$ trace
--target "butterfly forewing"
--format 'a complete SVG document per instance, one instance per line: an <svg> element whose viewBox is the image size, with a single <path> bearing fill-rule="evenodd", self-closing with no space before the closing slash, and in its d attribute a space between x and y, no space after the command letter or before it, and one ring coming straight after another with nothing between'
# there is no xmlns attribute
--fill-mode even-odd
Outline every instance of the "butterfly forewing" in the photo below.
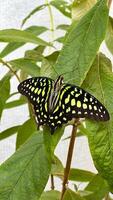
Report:
<svg viewBox="0 0 113 200"><path fill-rule="evenodd" d="M33 77L35 78L30 78L26 80L19 84L18 89L21 94L25 95L34 106L34 110L38 120L38 125L45 124L48 122L48 104L50 93L52 86L53 80L49 78L43 77Z"/></svg>

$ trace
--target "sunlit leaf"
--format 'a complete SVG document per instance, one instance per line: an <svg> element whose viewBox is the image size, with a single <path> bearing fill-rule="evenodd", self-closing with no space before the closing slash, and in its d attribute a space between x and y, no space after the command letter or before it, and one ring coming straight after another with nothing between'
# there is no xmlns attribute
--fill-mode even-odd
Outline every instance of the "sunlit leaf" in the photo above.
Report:
<svg viewBox="0 0 113 200"><path fill-rule="evenodd" d="M1 51L0 56L2 58L6 56L10 53L19 48L20 47L21 47L26 43L24 42L10 42L10 43L6 45L4 49ZM38 26L31 26L26 29L24 30L31 33L32 33L37 36L38 35L46 31L48 29L46 27ZM44 49L44 46L43 47Z"/></svg>
<svg viewBox="0 0 113 200"><path fill-rule="evenodd" d="M91 65L92 64L100 45L103 40L105 36L106 29L108 18L108 9L106 4L106 0L101 0L103 1L98 1L98 3L83 17L77 25L76 26L76 22L73 22L66 38L64 46L59 56L55 66L55 69L58 74L63 74L65 79L65 81L69 81L78 84L76 85L81 85L84 80L86 76L86 75L90 69Z"/></svg>
<svg viewBox="0 0 113 200"><path fill-rule="evenodd" d="M40 45L45 46L50 46L50 44L39 38L35 36L35 34L25 31L14 29L3 29L5 30L0 30L0 42L18 42L31 43Z"/></svg>

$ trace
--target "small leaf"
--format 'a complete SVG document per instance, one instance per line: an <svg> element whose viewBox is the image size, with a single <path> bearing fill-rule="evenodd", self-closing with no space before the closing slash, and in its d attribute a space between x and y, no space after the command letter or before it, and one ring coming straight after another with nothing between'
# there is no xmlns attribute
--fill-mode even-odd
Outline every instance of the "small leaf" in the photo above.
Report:
<svg viewBox="0 0 113 200"><path fill-rule="evenodd" d="M67 2L63 0L64 1L60 0L53 0L49 3L61 12L61 13L67 17L71 18L71 7Z"/></svg>
<svg viewBox="0 0 113 200"><path fill-rule="evenodd" d="M64 168L61 162L57 156L54 156L52 160L52 164L51 173L52 174L55 176L57 176L61 178L62 178L62 177L64 174Z"/></svg>
<svg viewBox="0 0 113 200"><path fill-rule="evenodd" d="M6 109L14 108L15 107L20 106L27 103L27 101L26 100L22 98L22 99L15 100L10 102L6 103L4 107Z"/></svg>
<svg viewBox="0 0 113 200"><path fill-rule="evenodd" d="M23 19L21 27L22 26L23 26L32 15L43 9L48 5L44 4L42 5L41 5L32 10L27 16Z"/></svg>
<svg viewBox="0 0 113 200"><path fill-rule="evenodd" d="M69 179L69 180L74 181L84 182L88 182L92 180L95 175L95 174L89 171L78 169L71 168L70 170Z"/></svg>
<svg viewBox="0 0 113 200"><path fill-rule="evenodd" d="M86 196L84 197L88 200L94 200L94 199L98 200L102 200L108 192L109 190L109 188L105 180L103 179L98 175L96 175L88 185L85 189L86 191L90 191L93 192L93 193Z"/></svg>
<svg viewBox="0 0 113 200"><path fill-rule="evenodd" d="M2 113L5 106L6 101L9 97L10 93L10 76L8 75L6 76L1 80L0 81L0 119L2 114Z"/></svg>
<svg viewBox="0 0 113 200"><path fill-rule="evenodd" d="M105 41L108 48L113 55L113 18L109 17L109 21L106 35Z"/></svg>
<svg viewBox="0 0 113 200"><path fill-rule="evenodd" d="M3 30L0 30L0 42L18 42L31 43L40 45L45 46L50 46L50 44L39 38L35 36L35 34L25 31L14 29L7 29Z"/></svg>
<svg viewBox="0 0 113 200"><path fill-rule="evenodd" d="M24 42L10 42L10 43L6 45L4 49L1 51L0 56L2 58L6 56L10 53L19 48L20 47L21 47L26 43ZM37 36L38 35L46 31L48 29L46 27L38 26L31 26L26 29L24 30L31 33L32 33ZM44 46L43 47L44 49Z"/></svg>
<svg viewBox="0 0 113 200"><path fill-rule="evenodd" d="M102 1L98 1L96 5L83 17L77 25L76 26L76 22L73 22L69 31L66 37L65 43L63 48L57 60L55 67L56 72L59 74L64 74L65 81L73 80L70 82L78 84L76 85L81 85L85 78L92 64L100 45L103 40L105 36L107 23L108 19L108 10L106 0L100 0Z"/></svg>
<svg viewBox="0 0 113 200"><path fill-rule="evenodd" d="M1 165L0 170L0 200L8 200L8 199L12 200L16 200L39 199L41 194L43 191L47 182L49 175L51 167L50 161L50 157L48 157L48 154L45 148L42 131L39 131L34 133L26 143L20 147L20 149L3 164Z"/></svg>
<svg viewBox="0 0 113 200"><path fill-rule="evenodd" d="M65 24L61 24L57 26L56 29L59 29L67 31L69 29L69 25Z"/></svg>
<svg viewBox="0 0 113 200"><path fill-rule="evenodd" d="M23 123L25 124L21 125L19 129L18 130L17 138L16 143L16 149L18 149L21 145L25 143L25 142L37 129L37 127L34 121L34 119L30 118L32 119L30 119Z"/></svg>
<svg viewBox="0 0 113 200"><path fill-rule="evenodd" d="M19 69L20 69L25 72L29 75L34 76L40 76L40 68L35 64L36 63L32 61L32 60L24 58L19 58L21 59L17 59L9 61L9 62L14 68Z"/></svg>
<svg viewBox="0 0 113 200"><path fill-rule="evenodd" d="M65 191L67 192L65 192L63 200L86 200L78 194L69 189L67 190Z"/></svg>
<svg viewBox="0 0 113 200"><path fill-rule="evenodd" d="M40 200L59 200L60 199L60 195L61 195L59 191L53 190L55 191L50 190L52 191L47 191L42 193Z"/></svg>
<svg viewBox="0 0 113 200"><path fill-rule="evenodd" d="M0 133L0 140L2 140L16 133L18 130L20 126L15 126L10 128L9 128L1 132Z"/></svg>

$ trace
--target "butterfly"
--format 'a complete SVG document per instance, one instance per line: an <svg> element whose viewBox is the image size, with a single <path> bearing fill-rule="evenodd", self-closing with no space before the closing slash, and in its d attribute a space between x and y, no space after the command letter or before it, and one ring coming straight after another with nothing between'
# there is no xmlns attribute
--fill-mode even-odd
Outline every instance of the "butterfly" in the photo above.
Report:
<svg viewBox="0 0 113 200"><path fill-rule="evenodd" d="M23 96L24 94L33 105L34 107L35 113L38 123L39 126L45 124L49 126L51 130L51 134L53 134L57 127L61 126L62 124L66 123L73 118L88 118L93 119L99 121L106 121L110 119L109 113L108 112L106 108L93 96L81 88L77 86L70 84L68 84L64 83L63 76L59 76L55 81L53 79L46 77L35 77L27 79L20 83L18 87L18 90Z"/></svg>

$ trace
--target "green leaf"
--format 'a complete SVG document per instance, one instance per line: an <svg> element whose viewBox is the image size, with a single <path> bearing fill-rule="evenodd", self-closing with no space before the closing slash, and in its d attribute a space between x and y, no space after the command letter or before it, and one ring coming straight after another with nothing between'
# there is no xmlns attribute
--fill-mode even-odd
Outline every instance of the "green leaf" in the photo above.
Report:
<svg viewBox="0 0 113 200"><path fill-rule="evenodd" d="M106 35L105 41L108 48L111 53L113 54L113 18L109 17L109 21Z"/></svg>
<svg viewBox="0 0 113 200"><path fill-rule="evenodd" d="M88 182L92 180L95 175L95 174L89 171L84 170L80 169L76 169L72 168L70 169L69 180L74 181L84 182Z"/></svg>
<svg viewBox="0 0 113 200"><path fill-rule="evenodd" d="M101 55L98 55L89 72L86 77L86 79L83 84L82 87L84 88L91 93L97 98L105 105L108 110L110 114L110 121L106 122L94 122L96 121L87 120L86 124L87 132L86 131L88 138L91 152L95 165L95 166L99 172L99 174L106 179L111 186L112 189L113 187L113 102L111 96L113 92L113 74L111 70L112 65L108 58L107 59L104 55L100 54Z"/></svg>
<svg viewBox="0 0 113 200"><path fill-rule="evenodd" d="M65 43L63 48L57 60L55 67L56 72L59 74L64 74L65 81L73 80L71 82L78 84L76 85L81 85L85 78L87 73L88 73L101 43L103 40L105 36L106 29L108 18L108 10L106 0L101 0L83 17L77 25L74 21L66 37Z"/></svg>
<svg viewBox="0 0 113 200"><path fill-rule="evenodd" d="M21 146L19 150L3 164L1 165L0 170L0 200L6 200L10 199L11 200L27 200L29 199L38 200L40 196L44 189L48 179L51 167L50 161L50 157L48 157L48 154L44 144L42 131L37 131L39 132L35 132L25 144Z"/></svg>
<svg viewBox="0 0 113 200"><path fill-rule="evenodd" d="M71 18L71 7L67 2L63 0L64 1L60 0L53 0L49 3L61 12L61 13L67 17Z"/></svg>
<svg viewBox="0 0 113 200"><path fill-rule="evenodd" d="M19 106L20 106L27 103L26 100L27 99L22 99L24 98L16 100L6 103L4 108L7 109L13 108Z"/></svg>
<svg viewBox="0 0 113 200"><path fill-rule="evenodd" d="M50 46L50 44L39 38L35 36L35 34L25 31L14 29L7 29L3 30L0 30L0 42L18 42L31 43L40 45L45 46Z"/></svg>
<svg viewBox="0 0 113 200"><path fill-rule="evenodd" d="M17 59L9 61L9 62L14 68L19 69L20 69L25 72L29 75L34 76L40 76L40 68L35 64L36 63L31 60L26 58L19 58L21 59Z"/></svg>
<svg viewBox="0 0 113 200"><path fill-rule="evenodd" d="M56 52L54 52L50 55L44 58L43 56L42 63L40 73L41 76L45 76L53 78L57 77L55 76L58 75L56 72L54 67L53 66L56 61L57 57L58 57L59 53L57 50Z"/></svg>
<svg viewBox="0 0 113 200"><path fill-rule="evenodd" d="M2 58L6 56L10 53L19 48L20 47L21 47L26 43L24 42L10 42L10 43L6 45L4 49L1 51L0 56ZM31 26L26 29L24 30L31 33L32 33L37 36L38 35L39 35L47 30L47 28L46 27L38 26ZM44 46L43 47L44 49Z"/></svg>
<svg viewBox="0 0 113 200"><path fill-rule="evenodd" d="M16 143L16 149L18 149L21 145L25 143L25 142L37 129L37 127L34 121L34 119L30 118L32 119L29 119L25 122L24 122L23 126L22 124L18 130L17 138Z"/></svg>
<svg viewBox="0 0 113 200"><path fill-rule="evenodd" d="M60 198L60 192L55 190L53 191L47 191L42 193L40 200L59 200Z"/></svg>
<svg viewBox="0 0 113 200"><path fill-rule="evenodd" d="M78 21L92 8L97 1L98 0L82 0L78 1L74 0L72 7L72 19Z"/></svg>
<svg viewBox="0 0 113 200"><path fill-rule="evenodd" d="M63 200L86 200L78 194L69 189L67 190L65 191L67 192L65 192Z"/></svg>
<svg viewBox="0 0 113 200"><path fill-rule="evenodd" d="M51 174L55 175L53 176L57 176L61 178L62 178L62 177L64 174L64 168L61 162L58 157L54 155L53 160L52 158L52 163Z"/></svg>
<svg viewBox="0 0 113 200"><path fill-rule="evenodd" d="M69 25L65 24L61 24L57 26L56 29L60 29L66 31L69 29Z"/></svg>
<svg viewBox="0 0 113 200"><path fill-rule="evenodd" d="M23 19L21 27L22 26L23 26L32 15L43 9L48 5L44 4L42 5L41 5L32 10L27 16Z"/></svg>
<svg viewBox="0 0 113 200"><path fill-rule="evenodd" d="M53 135L50 134L50 127L49 129L46 125L44 128L44 134L45 132L44 137L44 139L45 145L47 149L50 149L51 146L51 153L53 154L56 147L64 132L64 126L60 127L62 128L57 128Z"/></svg>
<svg viewBox="0 0 113 200"><path fill-rule="evenodd" d="M7 76L3 76L5 77L1 80L0 81L0 119L1 117L2 113L5 106L6 101L9 97L10 93L10 77L8 74Z"/></svg>
<svg viewBox="0 0 113 200"><path fill-rule="evenodd" d="M15 126L10 128L9 128L1 132L0 133L0 140L2 140L16 133L18 130L20 126Z"/></svg>
<svg viewBox="0 0 113 200"><path fill-rule="evenodd" d="M90 191L94 193L87 195L89 196L85 196L86 199L89 200L94 200L94 199L98 200L102 200L108 192L109 190L108 186L105 180L103 179L98 175L96 175L88 185L85 189L86 191Z"/></svg>

